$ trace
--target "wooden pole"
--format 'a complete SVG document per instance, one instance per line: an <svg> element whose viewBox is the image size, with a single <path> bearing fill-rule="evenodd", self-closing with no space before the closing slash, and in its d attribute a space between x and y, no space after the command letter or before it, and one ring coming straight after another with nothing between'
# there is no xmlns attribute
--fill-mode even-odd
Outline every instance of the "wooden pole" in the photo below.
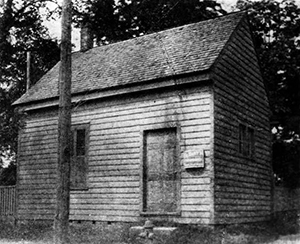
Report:
<svg viewBox="0 0 300 244"><path fill-rule="evenodd" d="M56 213L54 223L55 234L54 241L57 244L62 244L69 243L69 213L70 191L70 153L71 147L70 143L71 133L71 19L72 15L71 12L72 0L64 0L62 7L62 24L61 47L61 62L59 74L59 110L58 133L58 157L57 178Z"/></svg>
<svg viewBox="0 0 300 244"><path fill-rule="evenodd" d="M26 75L26 91L28 91L31 85L31 52L29 51L27 51L27 58L26 63L27 65L26 70L27 68L26 72L27 70Z"/></svg>

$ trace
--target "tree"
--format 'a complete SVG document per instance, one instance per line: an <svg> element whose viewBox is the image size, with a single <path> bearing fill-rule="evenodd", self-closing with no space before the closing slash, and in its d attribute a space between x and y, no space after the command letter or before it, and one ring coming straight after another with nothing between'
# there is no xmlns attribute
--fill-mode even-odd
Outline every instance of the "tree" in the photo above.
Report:
<svg viewBox="0 0 300 244"><path fill-rule="evenodd" d="M74 20L77 26L84 25L89 26L96 36L96 40L99 45L107 44L113 42L127 39L178 26L211 18L227 13L222 8L220 4L213 0L206 0L202 1L196 0L183 0L179 1L169 0L121 0L117 1L111 0L104 0L100 1L94 0L88 0L82 1L76 0L74 6Z"/></svg>
<svg viewBox="0 0 300 244"><path fill-rule="evenodd" d="M294 187L298 185L300 176L299 168L300 136L300 43L299 35L300 31L300 9L292 0L284 0L280 2L269 0L264 0L253 2L246 0L241 0L237 2L238 9L247 9L249 12L250 21L253 31L262 72L267 89L271 108L271 120L274 134L273 143L273 168L278 182L283 182L289 186Z"/></svg>
<svg viewBox="0 0 300 244"><path fill-rule="evenodd" d="M15 154L17 149L17 136L19 128L22 126L22 114L12 108L12 103L24 93L26 85L26 52L31 50L32 56L32 84L36 83L44 73L50 69L59 59L59 49L57 41L53 40L49 37L47 29L43 26L42 22L41 9L46 7L46 1L28 0L29 1L5 0L0 8L0 105L0 155Z"/></svg>

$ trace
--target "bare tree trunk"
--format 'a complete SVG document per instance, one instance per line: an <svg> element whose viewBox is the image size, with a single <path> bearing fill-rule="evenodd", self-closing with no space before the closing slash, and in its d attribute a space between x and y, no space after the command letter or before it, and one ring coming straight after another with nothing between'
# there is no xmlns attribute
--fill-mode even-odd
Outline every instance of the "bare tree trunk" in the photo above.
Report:
<svg viewBox="0 0 300 244"><path fill-rule="evenodd" d="M55 244L62 244L69 243L69 223L70 179L70 153L71 147L70 143L71 133L71 15L71 7L72 3L71 0L63 0L62 17L62 25L61 48L61 63L59 77L59 111L58 134L58 152L57 185L57 196L56 213L54 222L55 234Z"/></svg>

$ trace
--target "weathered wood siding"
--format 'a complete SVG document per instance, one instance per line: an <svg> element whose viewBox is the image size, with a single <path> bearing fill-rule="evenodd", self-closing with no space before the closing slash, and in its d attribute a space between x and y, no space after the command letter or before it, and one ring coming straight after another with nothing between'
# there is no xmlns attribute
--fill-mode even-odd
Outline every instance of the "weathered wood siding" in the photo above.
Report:
<svg viewBox="0 0 300 244"><path fill-rule="evenodd" d="M214 66L214 78L215 84L214 88L215 108L214 152L215 178L215 224L228 223L251 222L267 220L270 214L271 208L271 190L270 143L270 137L268 116L269 116L268 104L266 95L250 33L247 23L244 20L240 25L223 51L218 63ZM239 123L248 126L254 130L255 144L253 157L248 157L239 153Z"/></svg>
<svg viewBox="0 0 300 244"><path fill-rule="evenodd" d="M55 208L56 178L57 152L57 144L58 140L57 135L58 121L57 112L46 110L28 114L25 128L20 133L19 141L18 174L18 219L22 220L31 219L53 219Z"/></svg>
<svg viewBox="0 0 300 244"><path fill-rule="evenodd" d="M188 171L181 167L180 175L181 183L180 214L176 216L160 217L169 220L184 223L195 223L210 224L213 217L213 191L212 184L213 170L210 155L212 144L212 93L210 88L191 88L180 91L166 90L151 94L130 95L112 99L107 99L92 103L81 103L73 109L72 125L89 123L89 140L87 190L71 191L70 220L120 221L138 221L142 218L140 213L141 199L141 188L140 184L142 139L143 130L158 127L179 127L180 135L180 156L187 150L206 150L206 168ZM28 119L20 140L20 149L19 182L20 187L19 212L19 218L53 219L54 211L55 175L57 144L57 117L50 113L43 113Z"/></svg>

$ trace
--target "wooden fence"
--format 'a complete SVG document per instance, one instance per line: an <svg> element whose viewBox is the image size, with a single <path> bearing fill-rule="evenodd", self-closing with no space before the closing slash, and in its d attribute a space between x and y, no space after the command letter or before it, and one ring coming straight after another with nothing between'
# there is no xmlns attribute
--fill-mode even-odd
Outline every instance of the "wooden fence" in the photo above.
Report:
<svg viewBox="0 0 300 244"><path fill-rule="evenodd" d="M16 212L16 190L15 186L0 186L0 218L13 217L15 216Z"/></svg>

